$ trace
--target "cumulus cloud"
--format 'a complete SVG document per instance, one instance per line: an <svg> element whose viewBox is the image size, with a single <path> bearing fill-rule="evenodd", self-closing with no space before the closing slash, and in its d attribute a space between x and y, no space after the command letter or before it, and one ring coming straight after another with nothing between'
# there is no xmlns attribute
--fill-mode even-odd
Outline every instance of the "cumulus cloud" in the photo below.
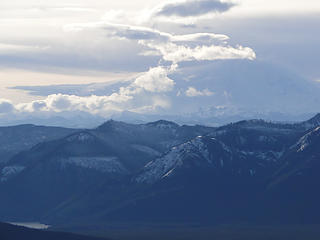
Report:
<svg viewBox="0 0 320 240"><path fill-rule="evenodd" d="M168 74L169 70L163 67L158 66L160 67L150 68L150 70L144 74L140 76L134 81L134 85L138 87L140 87L148 91L153 92L167 92L172 90L174 86L174 81L168 77Z"/></svg>
<svg viewBox="0 0 320 240"><path fill-rule="evenodd" d="M197 89L193 87L189 87L185 92L185 95L189 97L206 96L212 96L214 93L208 89L198 90Z"/></svg>
<svg viewBox="0 0 320 240"><path fill-rule="evenodd" d="M132 109L131 111L138 113L158 113L171 107L171 102L168 98L163 96L159 96L155 95L148 98L150 104L136 108Z"/></svg>
<svg viewBox="0 0 320 240"><path fill-rule="evenodd" d="M109 96L98 96L94 95L87 97L80 97L75 95L57 94L53 94L48 96L42 100L38 100L27 103L18 104L16 107L16 111L21 112L27 112L31 113L38 112L51 112L74 111L81 111L88 112L94 114L102 114L102 113L119 109L118 104L125 102L131 99L131 97L116 93Z"/></svg>
<svg viewBox="0 0 320 240"><path fill-rule="evenodd" d="M0 99L0 114L3 114L12 112L14 110L14 106L11 101L4 99Z"/></svg>
<svg viewBox="0 0 320 240"><path fill-rule="evenodd" d="M236 5L235 4L230 2L223 2L219 0L189 0L185 1L178 1L173 3L169 2L157 7L155 10L154 15L157 16L164 16L168 17L169 16L190 17L203 15L211 13L219 13L227 11L232 7Z"/></svg>
<svg viewBox="0 0 320 240"><path fill-rule="evenodd" d="M151 68L146 72L142 73L136 78L130 81L127 86L120 87L118 91L106 96L99 96L95 95L87 96L81 96L65 94L52 94L43 99L14 105L9 101L4 99L0 99L0 114L3 113L13 112L17 114L24 113L32 114L45 113L78 112L85 112L96 115L105 116L109 116L115 112L119 112L127 110L140 112L147 111L153 111L170 107L170 100L165 96L161 95L161 93L172 91L175 83L167 76L177 68L176 64L169 67L160 66Z"/></svg>
<svg viewBox="0 0 320 240"><path fill-rule="evenodd" d="M170 102L166 99L159 96L150 96L149 102L138 101L130 95L124 95L130 92L126 89L122 88L119 93L115 93L109 96L98 96L94 95L85 97L80 97L75 95L57 94L53 94L46 97L45 99L28 102L15 105L10 104L6 101L0 102L0 113L6 113L13 112L17 114L22 114L27 113L31 116L35 114L44 113L76 112L86 112L90 114L104 116L111 116L113 113L127 110L136 112L137 111L141 112L155 110L158 108L166 108L170 106ZM134 92L137 94L138 90Z"/></svg>

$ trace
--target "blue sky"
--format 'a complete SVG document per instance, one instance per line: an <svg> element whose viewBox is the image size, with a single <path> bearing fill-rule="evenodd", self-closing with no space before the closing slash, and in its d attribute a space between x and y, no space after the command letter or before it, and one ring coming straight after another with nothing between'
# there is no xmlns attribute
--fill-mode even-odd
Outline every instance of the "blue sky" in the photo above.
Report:
<svg viewBox="0 0 320 240"><path fill-rule="evenodd" d="M140 114L185 115L200 114L209 115L282 112L287 114L319 112L319 97L320 71L318 66L320 51L320 33L318 29L320 22L320 3L316 0L303 1L293 0L246 0L230 1L208 0L160 1L103 1L73 0L69 1L3 0L0 4L0 119L28 119L55 116L71 116L79 113L106 118L111 117L124 111L130 111Z"/></svg>

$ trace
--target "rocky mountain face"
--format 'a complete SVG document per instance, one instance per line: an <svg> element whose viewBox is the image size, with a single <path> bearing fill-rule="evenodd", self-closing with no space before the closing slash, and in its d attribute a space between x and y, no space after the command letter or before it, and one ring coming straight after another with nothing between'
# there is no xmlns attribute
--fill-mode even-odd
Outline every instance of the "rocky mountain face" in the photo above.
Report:
<svg viewBox="0 0 320 240"><path fill-rule="evenodd" d="M0 214L8 219L35 219L57 224L71 221L76 222L140 221L205 222L223 223L257 221L268 222L275 220L285 222L320 222L318 204L320 196L317 191L320 180L317 173L319 169L320 139L319 128L320 114L311 119L300 123L275 123L258 120L243 121L216 128L200 126L183 126L163 120L146 124L128 124L121 122L109 121L95 129L78 131L58 139L41 143L12 157L0 170L0 194L5 197L0 199Z"/></svg>

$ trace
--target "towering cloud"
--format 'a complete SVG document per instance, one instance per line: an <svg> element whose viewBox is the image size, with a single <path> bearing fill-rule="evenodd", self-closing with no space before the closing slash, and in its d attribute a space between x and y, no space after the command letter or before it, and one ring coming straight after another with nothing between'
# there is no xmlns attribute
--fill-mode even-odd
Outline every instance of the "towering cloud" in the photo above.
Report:
<svg viewBox="0 0 320 240"><path fill-rule="evenodd" d="M168 69L158 66L160 67L151 68L149 71L142 75L137 78L134 82L134 86L140 87L146 90L146 91L155 92L165 92L170 91L173 89L174 85L174 81L167 76L169 71Z"/></svg>

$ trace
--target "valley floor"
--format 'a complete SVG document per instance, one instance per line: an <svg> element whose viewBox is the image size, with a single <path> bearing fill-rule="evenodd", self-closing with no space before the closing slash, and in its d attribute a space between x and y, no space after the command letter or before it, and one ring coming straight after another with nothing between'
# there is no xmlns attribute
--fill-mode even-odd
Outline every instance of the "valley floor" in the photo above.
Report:
<svg viewBox="0 0 320 240"><path fill-rule="evenodd" d="M121 225L112 225L105 226L101 225L97 226L85 227L62 228L63 231L71 231L83 234L87 234L117 240L180 240L210 240L214 239L221 240L301 240L320 240L320 225L290 225L268 226L238 225L201 226L195 225L188 226L176 225L145 225L141 224L128 227Z"/></svg>

